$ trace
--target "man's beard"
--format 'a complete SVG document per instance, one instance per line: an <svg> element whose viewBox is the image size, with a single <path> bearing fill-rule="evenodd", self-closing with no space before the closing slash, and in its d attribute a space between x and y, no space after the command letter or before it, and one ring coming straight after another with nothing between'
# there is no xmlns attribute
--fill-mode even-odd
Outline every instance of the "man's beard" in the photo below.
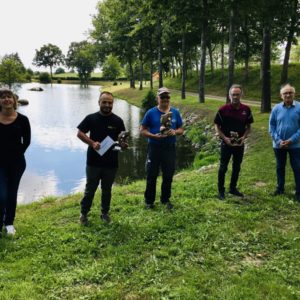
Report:
<svg viewBox="0 0 300 300"><path fill-rule="evenodd" d="M104 115L109 115L111 113L112 109L110 108L100 108L101 113Z"/></svg>

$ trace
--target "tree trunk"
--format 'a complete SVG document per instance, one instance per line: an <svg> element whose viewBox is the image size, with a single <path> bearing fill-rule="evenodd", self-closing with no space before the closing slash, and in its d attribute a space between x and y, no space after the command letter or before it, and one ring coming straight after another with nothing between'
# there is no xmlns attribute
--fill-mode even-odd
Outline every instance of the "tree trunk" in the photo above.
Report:
<svg viewBox="0 0 300 300"><path fill-rule="evenodd" d="M286 45L285 50L285 54L282 68L281 77L281 84L283 84L287 82L288 80L288 67L290 55L291 47L293 39L295 33L295 29L297 20L297 8L298 0L294 0L294 7L291 19L290 27Z"/></svg>
<svg viewBox="0 0 300 300"><path fill-rule="evenodd" d="M235 51L234 46L235 48L235 26L234 21L235 15L233 7L230 12L229 29L229 47L228 51L229 55L228 70L228 76L227 91L227 95L226 102L229 103L230 101L229 94L229 90L233 83L234 75L234 67Z"/></svg>
<svg viewBox="0 0 300 300"><path fill-rule="evenodd" d="M181 94L181 99L185 99L186 97L185 91L186 77L187 62L186 59L186 40L185 31L182 36L182 77Z"/></svg>
<svg viewBox="0 0 300 300"><path fill-rule="evenodd" d="M271 74L271 33L270 25L268 23L263 29L263 42L262 63L262 90L261 111L263 113L270 112L271 110L271 84L270 80Z"/></svg>
<svg viewBox="0 0 300 300"><path fill-rule="evenodd" d="M162 32L161 23L159 20L158 24L159 40L159 49L158 53L159 67L159 88L163 86L163 74L162 57L162 38L161 40Z"/></svg>
<svg viewBox="0 0 300 300"><path fill-rule="evenodd" d="M204 103L205 101L205 72L206 62L207 34L207 21L206 17L203 17L202 31L201 34L201 55L200 66L199 85L199 101L200 103ZM206 1L207 0L203 1L203 11L206 6Z"/></svg>
<svg viewBox="0 0 300 300"><path fill-rule="evenodd" d="M132 63L131 59L128 60L129 64L130 80L130 88L136 89L135 88L135 84L134 75Z"/></svg>
<svg viewBox="0 0 300 300"><path fill-rule="evenodd" d="M214 75L214 71L213 56L213 52L210 38L209 41L207 44L207 46L209 54L210 61L211 73L212 77Z"/></svg>
<svg viewBox="0 0 300 300"><path fill-rule="evenodd" d="M50 64L50 75L51 87L52 85L52 66Z"/></svg>
<svg viewBox="0 0 300 300"><path fill-rule="evenodd" d="M249 35L248 28L248 17L246 17L244 29L245 43L245 62L244 79L246 81L248 81L249 77L249 67L250 49Z"/></svg>
<svg viewBox="0 0 300 300"><path fill-rule="evenodd" d="M224 26L222 26L222 32L221 47L221 78L224 79Z"/></svg>
<svg viewBox="0 0 300 300"><path fill-rule="evenodd" d="M140 79L139 90L142 90L143 88L143 56L142 45L142 41L140 41L140 53L139 57L140 63Z"/></svg>

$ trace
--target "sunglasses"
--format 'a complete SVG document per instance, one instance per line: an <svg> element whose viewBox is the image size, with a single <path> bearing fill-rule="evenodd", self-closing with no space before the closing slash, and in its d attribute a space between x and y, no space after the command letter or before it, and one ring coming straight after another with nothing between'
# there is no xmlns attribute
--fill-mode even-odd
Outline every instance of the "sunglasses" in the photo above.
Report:
<svg viewBox="0 0 300 300"><path fill-rule="evenodd" d="M159 96L161 97L159 98L164 99L170 99L170 96L167 94L163 94Z"/></svg>

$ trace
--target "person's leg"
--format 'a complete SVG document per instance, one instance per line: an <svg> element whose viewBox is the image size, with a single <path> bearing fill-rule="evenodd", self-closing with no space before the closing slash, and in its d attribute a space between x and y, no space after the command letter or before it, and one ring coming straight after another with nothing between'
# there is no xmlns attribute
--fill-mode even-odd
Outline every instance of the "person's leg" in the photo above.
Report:
<svg viewBox="0 0 300 300"><path fill-rule="evenodd" d="M274 147L274 151L276 159L276 167L277 181L277 185L276 192L281 193L285 192L284 191L285 179L285 170L287 155L287 150L283 149L275 149Z"/></svg>
<svg viewBox="0 0 300 300"><path fill-rule="evenodd" d="M26 167L26 164L25 159L20 159L12 165L7 169L7 200L5 210L5 218L4 222L6 226L11 225L13 225L15 217L17 202L17 195L20 181Z"/></svg>
<svg viewBox="0 0 300 300"><path fill-rule="evenodd" d="M290 163L293 170L295 180L296 188L296 197L299 202L300 200L300 149L298 148L294 148L296 149L289 149Z"/></svg>
<svg viewBox="0 0 300 300"><path fill-rule="evenodd" d="M111 169L109 168L102 168L101 177L101 188L102 192L101 197L101 210L102 214L108 214L109 210L110 210L111 196L111 191L117 170L116 168Z"/></svg>
<svg viewBox="0 0 300 300"><path fill-rule="evenodd" d="M156 191L156 183L160 165L160 151L158 147L153 146L149 144L148 147L148 152L146 164L147 177L146 180L146 189L144 194L146 205L153 205L154 201L155 201Z"/></svg>
<svg viewBox="0 0 300 300"><path fill-rule="evenodd" d="M81 214L83 215L87 215L90 210L93 201L94 195L99 184L100 179L100 175L101 169L97 167L86 166L86 185L83 199L81 201Z"/></svg>
<svg viewBox="0 0 300 300"><path fill-rule="evenodd" d="M161 161L162 175L161 196L161 202L164 203L168 203L171 196L171 188L173 177L175 171L175 167L176 153L175 145L173 145L165 149L162 149L161 154Z"/></svg>
<svg viewBox="0 0 300 300"><path fill-rule="evenodd" d="M232 147L232 172L230 184L230 191L236 191L237 189L237 183L241 167L241 165L243 158L244 150L244 146L238 147L237 145L236 147Z"/></svg>
<svg viewBox="0 0 300 300"><path fill-rule="evenodd" d="M221 147L220 160L220 164L218 172L218 188L219 194L223 194L224 196L225 189L224 185L225 181L225 175L227 171L229 160L230 162L231 154L231 147L224 144L222 144Z"/></svg>
<svg viewBox="0 0 300 300"><path fill-rule="evenodd" d="M6 171L5 169L0 167L0 232L1 232L3 225L4 221L4 217L5 209L7 198L7 184Z"/></svg>

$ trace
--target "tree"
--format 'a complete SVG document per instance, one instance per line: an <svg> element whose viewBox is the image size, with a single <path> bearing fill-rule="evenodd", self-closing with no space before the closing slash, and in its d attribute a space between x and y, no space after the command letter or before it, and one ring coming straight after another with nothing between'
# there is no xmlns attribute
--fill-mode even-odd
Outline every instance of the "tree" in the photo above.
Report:
<svg viewBox="0 0 300 300"><path fill-rule="evenodd" d="M94 70L97 64L94 46L86 41L81 42L72 42L67 53L66 64L69 68L74 68L77 70L81 85L87 88L92 71Z"/></svg>
<svg viewBox="0 0 300 300"><path fill-rule="evenodd" d="M114 80L119 76L121 71L121 67L119 62L117 58L111 54L106 58L106 59L102 67L103 77Z"/></svg>
<svg viewBox="0 0 300 300"><path fill-rule="evenodd" d="M62 52L58 46L52 44L48 44L41 47L40 50L36 50L36 52L35 56L33 60L33 64L39 67L42 66L46 67L50 67L50 72L51 80L52 82L52 69L53 67L64 63L64 56Z"/></svg>
<svg viewBox="0 0 300 300"><path fill-rule="evenodd" d="M55 74L64 74L65 72L66 71L62 68L60 67L55 70Z"/></svg>
<svg viewBox="0 0 300 300"><path fill-rule="evenodd" d="M17 53L12 53L14 54L5 55L2 59L0 65L0 82L6 85L11 89L12 85L15 83L19 83L24 81L25 79L26 70L24 66Z"/></svg>

